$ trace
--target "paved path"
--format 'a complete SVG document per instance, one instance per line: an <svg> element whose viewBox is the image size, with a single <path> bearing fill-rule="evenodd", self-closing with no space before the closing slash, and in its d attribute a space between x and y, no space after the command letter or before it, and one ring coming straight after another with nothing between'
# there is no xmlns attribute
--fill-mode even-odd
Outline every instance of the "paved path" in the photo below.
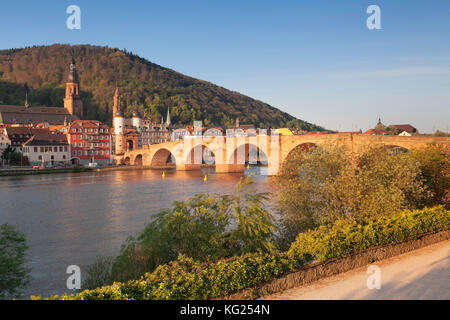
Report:
<svg viewBox="0 0 450 320"><path fill-rule="evenodd" d="M376 262L381 271L381 288L369 290L366 283L371 274L367 274L367 266L334 276L322 279L309 285L295 288L276 294L264 297L264 299L292 299L296 300L311 299L443 299L450 300L450 239L399 256Z"/></svg>

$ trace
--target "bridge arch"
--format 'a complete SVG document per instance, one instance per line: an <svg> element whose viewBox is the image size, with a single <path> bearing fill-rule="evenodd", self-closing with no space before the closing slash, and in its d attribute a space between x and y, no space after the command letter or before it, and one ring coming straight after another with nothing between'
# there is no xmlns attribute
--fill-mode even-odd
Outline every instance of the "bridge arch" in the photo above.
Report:
<svg viewBox="0 0 450 320"><path fill-rule="evenodd" d="M124 158L124 160L123 164L127 166L131 165L130 164L130 157L128 156Z"/></svg>
<svg viewBox="0 0 450 320"><path fill-rule="evenodd" d="M172 152L165 148L161 148L155 152L151 160L151 166L158 167L160 167L170 165L175 165L176 163L176 159Z"/></svg>
<svg viewBox="0 0 450 320"><path fill-rule="evenodd" d="M193 146L186 155L185 159L185 163L191 165L198 165L205 164L212 165L216 163L215 158L215 154L213 150L207 145L203 144L199 144L194 146Z"/></svg>
<svg viewBox="0 0 450 320"><path fill-rule="evenodd" d="M258 164L261 165L268 165L268 158L266 153L260 148L251 142L247 142L240 145L236 147L229 157L228 162L230 164L246 164L246 163L254 165Z"/></svg>
<svg viewBox="0 0 450 320"><path fill-rule="evenodd" d="M292 147L285 155L282 159L282 163L295 159L303 153L307 152L313 148L317 146L317 144L312 142L302 142Z"/></svg>
<svg viewBox="0 0 450 320"><path fill-rule="evenodd" d="M143 158L142 154L138 154L135 158L134 161L134 165L137 166L142 166L143 164Z"/></svg>

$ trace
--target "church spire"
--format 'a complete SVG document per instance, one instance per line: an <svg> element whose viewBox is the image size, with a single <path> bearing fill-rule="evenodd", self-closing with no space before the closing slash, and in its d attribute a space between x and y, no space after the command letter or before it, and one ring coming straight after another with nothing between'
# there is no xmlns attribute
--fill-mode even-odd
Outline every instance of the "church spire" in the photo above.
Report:
<svg viewBox="0 0 450 320"><path fill-rule="evenodd" d="M25 90L25 107L28 108L29 108L28 95L28 86L26 82L24 86Z"/></svg>
<svg viewBox="0 0 450 320"><path fill-rule="evenodd" d="M69 71L68 78L67 82L78 83L79 81L77 72L76 68L76 64L74 59L72 55L72 59L71 63L69 67Z"/></svg>
<svg viewBox="0 0 450 320"><path fill-rule="evenodd" d="M169 126L171 125L170 111L170 107L169 106L167 112L166 125Z"/></svg>
<svg viewBox="0 0 450 320"><path fill-rule="evenodd" d="M113 117L117 115L121 115L122 113L120 102L120 95L118 87L116 87L114 95L113 113Z"/></svg>

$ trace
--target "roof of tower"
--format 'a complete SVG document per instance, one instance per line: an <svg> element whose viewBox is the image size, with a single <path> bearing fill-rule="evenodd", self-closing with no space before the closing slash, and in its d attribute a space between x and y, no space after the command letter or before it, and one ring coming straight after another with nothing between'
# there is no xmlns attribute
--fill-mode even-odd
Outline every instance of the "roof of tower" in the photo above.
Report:
<svg viewBox="0 0 450 320"><path fill-rule="evenodd" d="M73 82L78 83L79 79L78 78L77 70L76 69L76 64L74 59L72 56L72 61L69 67L69 72L67 81L69 82Z"/></svg>

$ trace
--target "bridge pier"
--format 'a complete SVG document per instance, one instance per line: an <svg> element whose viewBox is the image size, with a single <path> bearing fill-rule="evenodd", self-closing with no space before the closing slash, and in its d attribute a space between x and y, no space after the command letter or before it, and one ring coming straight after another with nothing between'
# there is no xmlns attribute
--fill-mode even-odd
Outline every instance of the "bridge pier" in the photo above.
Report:
<svg viewBox="0 0 450 320"><path fill-rule="evenodd" d="M216 163L215 168L216 173L227 173L244 172L245 168L245 165L243 164L217 164Z"/></svg>
<svg viewBox="0 0 450 320"><path fill-rule="evenodd" d="M185 171L200 170L202 165L200 164L176 164L176 170Z"/></svg>

